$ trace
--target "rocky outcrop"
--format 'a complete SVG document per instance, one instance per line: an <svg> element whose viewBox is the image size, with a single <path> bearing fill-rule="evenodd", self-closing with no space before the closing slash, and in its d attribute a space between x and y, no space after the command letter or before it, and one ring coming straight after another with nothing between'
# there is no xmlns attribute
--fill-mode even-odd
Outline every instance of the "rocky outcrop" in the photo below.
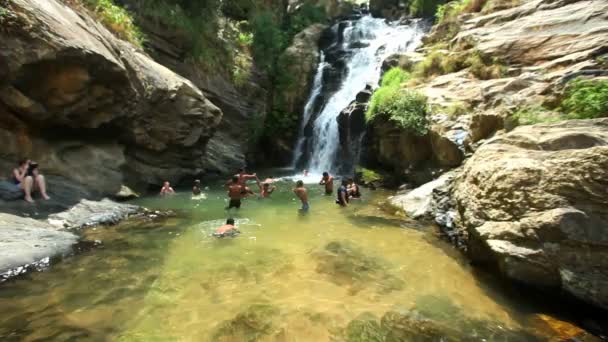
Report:
<svg viewBox="0 0 608 342"><path fill-rule="evenodd" d="M604 308L608 308L608 206L608 118L584 121L578 120L552 124L519 127L510 133L499 135L482 145L465 165L462 174L455 183L453 193L459 215L458 220L469 236L468 253L475 262L494 265L508 278L531 285L560 288L578 298Z"/></svg>
<svg viewBox="0 0 608 342"><path fill-rule="evenodd" d="M14 0L8 6L10 20L3 22L0 44L0 68L4 74L0 86L0 140L4 142L1 155L5 161L26 155L40 162L46 173L59 175L102 193L115 194L122 184L150 185L158 183L165 179L178 180L186 176L197 174L205 170L205 147L221 119L222 113L195 85L154 61L140 50L130 44L118 39L85 13L77 13L63 3L55 1Z"/></svg>
<svg viewBox="0 0 608 342"><path fill-rule="evenodd" d="M0 213L0 282L9 277L21 274L31 267L37 268L45 265L49 263L49 257L70 253L72 251L71 246L77 242L77 236L71 233L57 230L51 225L47 223L29 218L25 218L7 214Z"/></svg>
<svg viewBox="0 0 608 342"><path fill-rule="evenodd" d="M389 203L393 206L403 211L409 217L416 219L429 219L436 214L441 215L442 213L437 209L438 205L435 201L439 199L434 195L437 191L443 188L455 178L455 172L448 172L436 179L406 193L396 195L389 198Z"/></svg>
<svg viewBox="0 0 608 342"><path fill-rule="evenodd" d="M367 85L365 89L358 93L355 100L337 116L339 135L339 140L340 146L338 152L340 162L339 171L342 174L353 174L356 165L360 159L361 149L364 149L363 142L364 136L367 130L367 126L365 116L367 109L367 104L371 97L373 91L371 85Z"/></svg>
<svg viewBox="0 0 608 342"><path fill-rule="evenodd" d="M48 217L48 223L57 228L74 229L80 229L86 227L100 225L110 225L115 224L129 217L142 211L141 207L134 205L116 203L108 199L104 199L100 201L95 201L83 200L68 210L59 213L53 214Z"/></svg>
<svg viewBox="0 0 608 342"><path fill-rule="evenodd" d="M315 70L319 62L319 41L322 33L328 26L321 24L315 24L310 26L295 36L291 45L282 54L279 62L284 64L286 68L285 72L290 78L290 83L287 89L278 89L279 93L275 95L275 99L279 97L284 101L284 109L288 113L299 113L303 112L306 100L311 88Z"/></svg>
<svg viewBox="0 0 608 342"><path fill-rule="evenodd" d="M348 15L352 13L354 6L350 1L338 0L289 0L287 9L288 13L294 13L305 3L320 7L324 9L326 14L331 18L336 18Z"/></svg>

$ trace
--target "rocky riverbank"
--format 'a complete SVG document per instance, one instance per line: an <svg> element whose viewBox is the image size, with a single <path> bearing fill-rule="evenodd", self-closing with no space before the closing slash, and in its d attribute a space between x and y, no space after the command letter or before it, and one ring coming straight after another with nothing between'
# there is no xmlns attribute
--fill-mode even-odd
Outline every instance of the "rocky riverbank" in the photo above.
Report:
<svg viewBox="0 0 608 342"><path fill-rule="evenodd" d="M69 209L58 213L50 214L47 219L36 219L4 213L0 213L0 282L12 277L31 271L42 270L50 266L52 260L74 254L79 250L77 244L94 245L101 245L103 241L82 241L78 234L79 229L108 225L113 225L128 219L156 219L167 217L171 213L150 212L143 208L134 205L117 203L107 199L99 201L83 200Z"/></svg>

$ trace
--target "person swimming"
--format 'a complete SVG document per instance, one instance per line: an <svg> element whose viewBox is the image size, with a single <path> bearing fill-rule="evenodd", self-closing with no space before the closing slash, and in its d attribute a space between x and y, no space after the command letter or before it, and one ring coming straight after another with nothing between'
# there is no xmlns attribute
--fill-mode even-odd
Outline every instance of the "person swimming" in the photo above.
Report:
<svg viewBox="0 0 608 342"><path fill-rule="evenodd" d="M302 204L302 206L300 210L299 208L300 213L307 213L309 210L310 206L308 201L308 197L307 190L304 186L303 181L299 180L298 180L296 184L296 186L293 190L293 191L300 200Z"/></svg>
<svg viewBox="0 0 608 342"><path fill-rule="evenodd" d="M353 178L349 178L348 180L348 184L347 191L350 199L360 199L361 197L360 189L358 185L355 182Z"/></svg>
<svg viewBox="0 0 608 342"><path fill-rule="evenodd" d="M201 186L201 181L197 179L196 181L195 179L192 190L192 194L196 196L200 195L202 193Z"/></svg>
<svg viewBox="0 0 608 342"><path fill-rule="evenodd" d="M220 238L227 237L235 237L240 234L240 231L236 228L234 219L231 218L227 219L226 224L223 225L217 228L213 236Z"/></svg>
<svg viewBox="0 0 608 342"><path fill-rule="evenodd" d="M258 185L260 189L260 198L269 198L270 196L277 188L276 186L272 185L273 181L273 179L271 178L267 178L264 182L260 182L260 180L256 178L257 180Z"/></svg>
<svg viewBox="0 0 608 342"><path fill-rule="evenodd" d="M160 195L163 196L176 194L173 188L171 187L170 182L166 181L165 181L160 191Z"/></svg>

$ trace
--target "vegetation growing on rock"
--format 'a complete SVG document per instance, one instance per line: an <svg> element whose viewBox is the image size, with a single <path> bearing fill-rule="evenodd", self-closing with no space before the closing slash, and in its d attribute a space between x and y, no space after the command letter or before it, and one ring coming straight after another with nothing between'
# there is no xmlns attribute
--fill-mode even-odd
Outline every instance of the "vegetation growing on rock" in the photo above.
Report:
<svg viewBox="0 0 608 342"><path fill-rule="evenodd" d="M379 117L384 117L393 122L399 127L410 130L418 135L425 135L428 129L428 122L427 115L429 111L426 98L419 93L411 90L403 89L400 84L410 79L410 74L399 68L392 68L383 76L380 88L374 92L370 101L369 107L366 113L366 120L369 122Z"/></svg>
<svg viewBox="0 0 608 342"><path fill-rule="evenodd" d="M579 79L569 83L565 91L565 97L561 106L563 111L567 114L568 118L577 119L590 119L604 117L608 116L608 80L589 80Z"/></svg>
<svg viewBox="0 0 608 342"><path fill-rule="evenodd" d="M133 16L124 8L115 4L113 0L83 0L85 5L91 9L96 15L99 20L114 33L118 36L140 47L143 45L144 39L143 35L140 30L135 24Z"/></svg>

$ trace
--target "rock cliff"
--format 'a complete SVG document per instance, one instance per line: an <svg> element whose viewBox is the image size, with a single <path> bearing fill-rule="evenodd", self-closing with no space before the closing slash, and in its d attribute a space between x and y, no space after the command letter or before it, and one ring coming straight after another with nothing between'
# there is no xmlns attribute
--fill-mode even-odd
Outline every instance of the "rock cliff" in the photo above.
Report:
<svg viewBox="0 0 608 342"><path fill-rule="evenodd" d="M176 180L199 173L208 168L205 157L207 143L222 119L222 112L191 82L159 64L133 45L118 39L84 12L78 13L59 1L16 0L9 3L7 16L3 17L0 44L0 69L2 73L0 84L0 139L4 142L0 156L2 167L8 171L18 157L27 156L38 161L46 174L62 175L72 182L82 184L101 193L113 193L119 190L122 183L142 185L157 184L165 179Z"/></svg>
<svg viewBox="0 0 608 342"><path fill-rule="evenodd" d="M512 132L496 136L478 149L464 167L454 186L453 192L461 226L468 232L469 255L477 262L495 264L506 277L525 283L540 286L559 287L577 297L604 308L608 307L608 211L608 119L576 120L561 123L519 127Z"/></svg>

